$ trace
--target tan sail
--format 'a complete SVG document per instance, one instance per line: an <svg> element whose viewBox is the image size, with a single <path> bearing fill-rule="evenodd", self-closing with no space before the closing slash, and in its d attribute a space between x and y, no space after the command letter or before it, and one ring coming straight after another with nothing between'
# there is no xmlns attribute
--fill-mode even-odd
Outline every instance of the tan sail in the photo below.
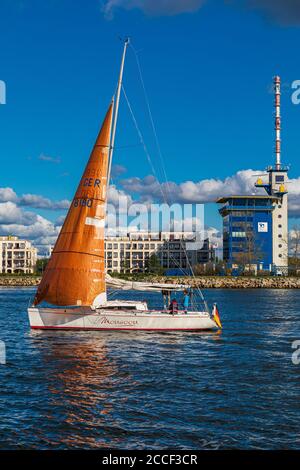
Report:
<svg viewBox="0 0 300 470"><path fill-rule="evenodd" d="M96 297L100 295L104 300L106 295L105 276L104 239L105 217L105 210L107 183L108 160L113 109L113 105L111 103L84 172L58 238L34 300L34 305L38 304L43 300L55 305L92 305Z"/></svg>

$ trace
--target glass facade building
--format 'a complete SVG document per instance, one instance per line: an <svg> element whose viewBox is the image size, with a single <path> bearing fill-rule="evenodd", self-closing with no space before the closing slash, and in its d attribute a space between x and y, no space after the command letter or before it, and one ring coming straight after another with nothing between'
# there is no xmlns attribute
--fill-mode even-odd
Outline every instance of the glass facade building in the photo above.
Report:
<svg viewBox="0 0 300 470"><path fill-rule="evenodd" d="M255 265L258 269L271 270L273 262L273 242L272 238L273 226L272 228L273 220L272 214L276 204L277 199L271 196L232 196L225 198L221 198L217 202L223 205L219 210L223 218L223 258L229 267L242 264L248 264Z"/></svg>

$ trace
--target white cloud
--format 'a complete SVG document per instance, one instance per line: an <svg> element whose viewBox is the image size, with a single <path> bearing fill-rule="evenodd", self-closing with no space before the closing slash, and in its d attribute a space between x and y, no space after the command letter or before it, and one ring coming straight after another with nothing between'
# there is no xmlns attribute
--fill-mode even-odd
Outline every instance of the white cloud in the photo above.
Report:
<svg viewBox="0 0 300 470"><path fill-rule="evenodd" d="M70 201L66 199L59 201L53 201L40 195L32 194L23 194L18 200L18 204L21 206L27 206L39 209L60 210L64 210L68 209L70 205Z"/></svg>
<svg viewBox="0 0 300 470"><path fill-rule="evenodd" d="M54 223L55 226L57 227L61 227L63 225L66 215L67 214L63 215L62 215L57 218Z"/></svg>
<svg viewBox="0 0 300 470"><path fill-rule="evenodd" d="M10 224L14 223L21 224L28 226L32 224L35 219L36 214L29 212L24 212L14 203L9 201L4 203L0 203L0 224Z"/></svg>
<svg viewBox="0 0 300 470"><path fill-rule="evenodd" d="M206 227L205 230L205 234L206 234L205 238L209 238L210 241L216 248L221 249L223 245L223 237L222 232L214 227Z"/></svg>
<svg viewBox="0 0 300 470"><path fill-rule="evenodd" d="M132 204L132 197L123 190L116 187L116 185L110 185L108 192L108 203L113 205L116 209L120 208L120 212L122 212L122 207L120 207L121 204L121 206L125 204L125 208L126 207Z"/></svg>
<svg viewBox="0 0 300 470"><path fill-rule="evenodd" d="M0 235L12 235L31 240L36 246L48 246L54 244L60 229L60 226L55 226L52 222L37 214L24 211L16 206L14 203L9 202L0 204Z"/></svg>
<svg viewBox="0 0 300 470"><path fill-rule="evenodd" d="M58 234L61 227L62 219L60 218L54 223L53 223L40 215L25 209L24 206L29 207L57 210L69 208L69 201L65 200L55 202L41 196L28 194L18 197L13 188L0 188L0 235L12 235L31 240L42 252L46 252L46 247L55 243Z"/></svg>
<svg viewBox="0 0 300 470"><path fill-rule="evenodd" d="M70 204L69 200L65 199L58 201L54 201L48 198L46 198L40 195L32 194L25 194L19 197L17 195L15 191L9 187L4 188L0 188L0 202L13 202L22 207L23 206L30 207L38 209L59 210L65 210L69 208Z"/></svg>
<svg viewBox="0 0 300 470"><path fill-rule="evenodd" d="M152 203L163 203L165 198L170 204L199 203L215 202L220 196L243 195L257 193L266 194L263 190L255 189L254 184L261 171L248 169L239 171L232 176L222 179L207 179L196 181L185 181L181 183L170 182L166 183L160 183L151 175L141 178L136 177L124 179L120 182L121 188L112 185L109 190L109 201L111 212L108 216L108 229L114 228L114 217L122 221L127 212L127 208L136 209L139 213ZM0 188L0 235L7 235L11 234L32 240L35 244L44 247L54 244L64 219L66 215L61 215L53 222L33 212L26 210L26 207L59 210L69 208L69 200L53 201L40 195L28 194L19 197L11 187ZM290 179L287 185L289 202L289 217L300 218L300 177L298 178ZM208 228L207 232L210 238L220 246L221 240L219 232L213 228ZM119 209L119 199L126 201L124 209ZM145 204L140 207L138 203ZM131 221L136 225L135 220Z"/></svg>
<svg viewBox="0 0 300 470"><path fill-rule="evenodd" d="M288 185L287 183L288 197L289 217L295 217L299 218L300 216L300 178L296 178L294 179L290 179Z"/></svg>
<svg viewBox="0 0 300 470"><path fill-rule="evenodd" d="M39 160L58 164L61 162L60 158L56 157L49 156L44 154L41 154L38 158Z"/></svg>
<svg viewBox="0 0 300 470"><path fill-rule="evenodd" d="M138 9L148 15L157 16L170 16L185 13L192 13L198 11L204 4L209 2L209 0L105 0L103 8L104 13L107 19L113 18L114 12L119 9L131 10ZM244 8L258 10L265 16L275 21L279 24L285 26L294 25L296 26L300 24L300 4L299 0L231 0L226 3L240 7L241 3Z"/></svg>
<svg viewBox="0 0 300 470"><path fill-rule="evenodd" d="M108 0L105 4L103 8L106 17L111 18L113 15L115 9L122 8L128 10L136 9L136 8L141 10L145 13L151 15L163 15L170 16L179 14L184 13L191 13L196 11L200 9L207 0Z"/></svg>
<svg viewBox="0 0 300 470"><path fill-rule="evenodd" d="M8 187L4 188L0 188L0 202L6 202L10 201L15 202L17 199L17 195L12 188Z"/></svg>
<svg viewBox="0 0 300 470"><path fill-rule="evenodd" d="M201 180L196 182L192 181L186 181L178 184L173 182L160 183L151 175L142 179L137 177L125 179L120 182L126 191L139 194L142 200L146 199L157 200L161 202L166 201L170 203L201 203L214 202L218 197L240 194L251 194L258 191L254 186L255 181L261 172L249 169L237 172L235 175L228 177L223 180L219 179L209 179Z"/></svg>
<svg viewBox="0 0 300 470"><path fill-rule="evenodd" d="M219 198L234 195L266 194L264 190L255 188L254 184L258 176L265 172L259 170L248 169L239 171L234 175L221 179L206 179L198 181L185 181L181 183L176 183L171 181L167 183L159 183L154 176L150 175L143 178L136 177L125 179L120 182L126 192L134 194L139 197L140 201L149 203L158 201L163 202L167 201L170 204L177 203L181 204L186 203L207 203L214 202ZM287 184L289 208L289 217L300 218L300 178L290 179ZM264 179L267 181L267 174Z"/></svg>
<svg viewBox="0 0 300 470"><path fill-rule="evenodd" d="M127 169L122 165L120 165L116 164L112 166L111 175L112 178L115 178L121 175L122 174L126 173Z"/></svg>

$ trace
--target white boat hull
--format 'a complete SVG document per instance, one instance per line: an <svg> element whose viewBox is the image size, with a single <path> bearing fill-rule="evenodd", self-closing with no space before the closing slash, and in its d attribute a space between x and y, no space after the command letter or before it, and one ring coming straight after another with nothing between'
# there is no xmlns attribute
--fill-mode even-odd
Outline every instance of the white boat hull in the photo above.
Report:
<svg viewBox="0 0 300 470"><path fill-rule="evenodd" d="M92 330L124 330L161 331L184 331L207 330L213 330L218 328L216 324L207 312L190 312L186 314L183 311L173 315L166 312L131 312L121 311L113 312L108 310L102 309L95 311L89 308L71 308L65 309L32 307L28 309L30 325L32 329Z"/></svg>

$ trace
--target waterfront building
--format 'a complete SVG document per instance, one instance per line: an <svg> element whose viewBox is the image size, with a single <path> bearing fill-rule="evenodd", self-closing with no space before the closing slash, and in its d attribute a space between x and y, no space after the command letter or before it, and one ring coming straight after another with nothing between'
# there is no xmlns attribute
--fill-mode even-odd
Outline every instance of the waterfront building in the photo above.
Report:
<svg viewBox="0 0 300 470"><path fill-rule="evenodd" d="M0 236L0 255L1 259L0 272L5 274L12 273L22 273L26 274L30 273L34 273L37 259L37 249L33 247L30 241L22 239L12 236Z"/></svg>
<svg viewBox="0 0 300 470"><path fill-rule="evenodd" d="M115 237L107 236L105 242L105 260L107 272L143 272L147 270L150 257L154 255L156 256L162 268L166 270L178 270L178 273L185 271L189 272L194 265L200 262L203 263L211 261L213 257L213 249L207 240L201 243L196 240L195 233L177 232L157 232L153 233L131 232L124 236L119 236Z"/></svg>
<svg viewBox="0 0 300 470"><path fill-rule="evenodd" d="M205 264L213 262L215 262L216 258L216 246L213 245L209 239L210 238L206 238L203 243L202 247L198 248L197 251L197 264Z"/></svg>
<svg viewBox="0 0 300 470"><path fill-rule="evenodd" d="M180 274L191 271L191 268L197 264L204 264L215 261L215 249L207 237L202 243L198 241L194 232L131 232L122 236L105 236L105 266L108 272L145 272L148 268L149 261L152 255L155 255L161 267L165 270ZM50 257L54 247L50 246L48 251Z"/></svg>
<svg viewBox="0 0 300 470"><path fill-rule="evenodd" d="M230 196L218 200L222 205L219 211L223 218L223 260L230 268L243 267L248 269L273 271L276 270L286 270L288 253L287 238L287 232L285 208L280 197L270 196Z"/></svg>
<svg viewBox="0 0 300 470"><path fill-rule="evenodd" d="M50 258L52 254L54 247L55 246L49 245L47 249L46 256L44 257L49 258Z"/></svg>
<svg viewBox="0 0 300 470"><path fill-rule="evenodd" d="M259 177L255 185L258 188L263 188L267 195L232 196L221 198L216 202L223 204L219 211L223 218L223 258L229 267L245 266L249 269L262 269L271 271L277 274L288 274L288 193L287 189L288 167L281 164L281 145L280 132L281 128L280 105L280 77L275 77L274 81L275 97L276 160L275 165L267 167L265 176Z"/></svg>

